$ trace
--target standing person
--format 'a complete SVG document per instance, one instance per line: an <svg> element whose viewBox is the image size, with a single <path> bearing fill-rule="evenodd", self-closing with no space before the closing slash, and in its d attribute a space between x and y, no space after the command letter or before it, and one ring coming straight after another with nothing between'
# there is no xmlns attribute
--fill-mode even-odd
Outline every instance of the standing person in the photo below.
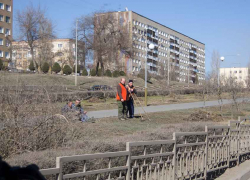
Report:
<svg viewBox="0 0 250 180"><path fill-rule="evenodd" d="M126 82L125 78L122 78L120 82L117 86L117 93L116 97L118 105L118 119L121 120L126 120L127 116L127 101L128 97L127 97L128 95L127 90L125 86L125 82Z"/></svg>
<svg viewBox="0 0 250 180"><path fill-rule="evenodd" d="M134 100L133 98L134 94L137 94L137 92L134 86L133 85L133 80L129 80L129 82L127 86L128 94L128 98L129 96L127 103L129 115L129 118L134 118Z"/></svg>

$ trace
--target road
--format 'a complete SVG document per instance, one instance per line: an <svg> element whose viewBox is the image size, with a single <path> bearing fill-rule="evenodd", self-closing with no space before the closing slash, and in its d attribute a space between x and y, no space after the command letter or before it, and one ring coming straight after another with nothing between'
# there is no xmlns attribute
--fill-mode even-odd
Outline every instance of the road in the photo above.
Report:
<svg viewBox="0 0 250 180"><path fill-rule="evenodd" d="M143 107L146 112L146 113L161 112L165 111L182 110L191 109L200 108L204 107L204 102L191 102L193 103L189 103L173 104L163 105L151 106ZM88 112L88 116L91 117L98 119L99 118L111 117L118 116L118 111L117 109L114 109L110 110L106 110L94 111ZM205 107L218 106L219 106L219 102L217 100L215 101L207 101L206 100ZM135 114L139 114L139 113L143 114L144 113L142 109L143 108L138 107L136 108L135 109ZM231 104L232 102L232 100L223 99L223 104ZM250 99L244 99L243 98L236 100L239 102L245 101L249 101Z"/></svg>

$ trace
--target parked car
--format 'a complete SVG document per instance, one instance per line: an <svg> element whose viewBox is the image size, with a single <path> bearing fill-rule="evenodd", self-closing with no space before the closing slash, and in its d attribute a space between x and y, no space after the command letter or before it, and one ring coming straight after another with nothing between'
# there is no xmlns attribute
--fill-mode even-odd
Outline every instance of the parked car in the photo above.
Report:
<svg viewBox="0 0 250 180"><path fill-rule="evenodd" d="M106 85L95 85L93 86L91 86L93 87L87 90L91 91L108 91L113 90L110 86Z"/></svg>

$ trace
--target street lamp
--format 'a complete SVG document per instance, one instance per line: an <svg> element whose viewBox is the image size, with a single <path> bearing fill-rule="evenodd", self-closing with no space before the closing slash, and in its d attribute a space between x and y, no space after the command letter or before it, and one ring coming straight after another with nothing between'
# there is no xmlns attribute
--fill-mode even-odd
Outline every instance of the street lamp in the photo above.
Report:
<svg viewBox="0 0 250 180"><path fill-rule="evenodd" d="M147 63L148 49L149 48L150 51L154 49L155 47L155 45L151 43L150 45L149 43L149 47L147 49L146 53L145 66L145 106L147 106Z"/></svg>
<svg viewBox="0 0 250 180"><path fill-rule="evenodd" d="M218 79L217 77L218 81L218 88L220 84L220 62L218 68L219 68L218 71ZM220 57L221 62L223 62L225 59L225 57L221 56L223 57Z"/></svg>

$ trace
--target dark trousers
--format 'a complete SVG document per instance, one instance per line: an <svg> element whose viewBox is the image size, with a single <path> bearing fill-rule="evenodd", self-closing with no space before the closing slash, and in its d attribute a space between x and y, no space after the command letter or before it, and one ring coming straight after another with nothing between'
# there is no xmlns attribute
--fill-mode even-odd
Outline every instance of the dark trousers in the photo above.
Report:
<svg viewBox="0 0 250 180"><path fill-rule="evenodd" d="M132 118L134 117L134 102L132 98L131 100L127 101L128 111L129 113L129 117Z"/></svg>
<svg viewBox="0 0 250 180"><path fill-rule="evenodd" d="M119 120L121 118L126 118L127 112L127 101L121 102L122 101L117 101L118 105L118 116Z"/></svg>

